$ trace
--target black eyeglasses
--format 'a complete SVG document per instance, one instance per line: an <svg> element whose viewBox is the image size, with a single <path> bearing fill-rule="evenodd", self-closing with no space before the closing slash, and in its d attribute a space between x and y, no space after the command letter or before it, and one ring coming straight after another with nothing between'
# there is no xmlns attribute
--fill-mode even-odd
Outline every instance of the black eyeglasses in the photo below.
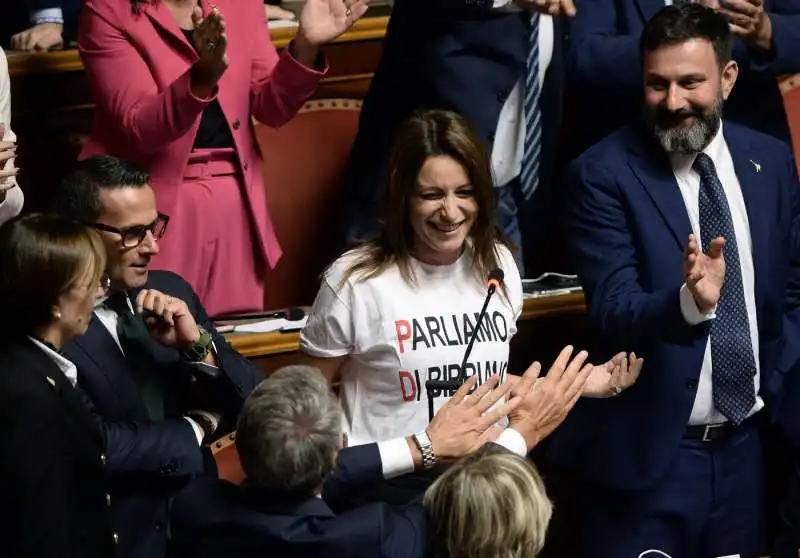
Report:
<svg viewBox="0 0 800 558"><path fill-rule="evenodd" d="M94 223L89 225L95 229L114 233L120 235L123 247L128 248L138 247L145 239L149 231L156 240L163 238L167 228L169 220L169 216L159 213L157 218L151 223L147 225L136 225L124 228L119 228L101 223Z"/></svg>

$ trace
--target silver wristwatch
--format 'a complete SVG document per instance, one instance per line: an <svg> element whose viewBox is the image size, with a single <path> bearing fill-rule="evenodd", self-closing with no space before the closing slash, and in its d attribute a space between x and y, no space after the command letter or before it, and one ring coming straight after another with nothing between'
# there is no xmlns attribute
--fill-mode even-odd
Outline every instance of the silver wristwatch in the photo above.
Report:
<svg viewBox="0 0 800 558"><path fill-rule="evenodd" d="M418 448L422 456L422 464L424 469L430 469L435 466L437 462L437 458L434 452L430 439L425 431L414 434L412 437Z"/></svg>

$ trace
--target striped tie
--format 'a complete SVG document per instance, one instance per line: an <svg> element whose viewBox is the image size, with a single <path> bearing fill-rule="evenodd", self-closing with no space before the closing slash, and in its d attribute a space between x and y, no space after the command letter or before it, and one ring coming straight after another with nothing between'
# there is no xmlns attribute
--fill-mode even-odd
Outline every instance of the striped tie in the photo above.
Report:
<svg viewBox="0 0 800 558"><path fill-rule="evenodd" d="M541 142L541 128L539 67L539 26L540 18L538 13L532 13L530 17L531 30L530 28L528 55L526 65L524 110L526 126L525 127L524 152L521 168L520 178L522 195L526 200L531 198L539 182L539 173Z"/></svg>

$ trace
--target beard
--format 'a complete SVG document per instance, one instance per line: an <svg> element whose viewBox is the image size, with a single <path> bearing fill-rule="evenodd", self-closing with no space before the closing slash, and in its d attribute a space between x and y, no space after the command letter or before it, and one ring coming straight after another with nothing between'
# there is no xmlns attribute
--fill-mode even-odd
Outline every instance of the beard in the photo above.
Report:
<svg viewBox="0 0 800 558"><path fill-rule="evenodd" d="M670 111L662 107L650 108L644 108L644 120L664 150L669 153L680 153L689 154L701 152L711 141L719 129L722 117L724 100L720 92L712 108L708 109L694 105L680 111ZM694 122L688 125L684 123L689 117L695 117Z"/></svg>

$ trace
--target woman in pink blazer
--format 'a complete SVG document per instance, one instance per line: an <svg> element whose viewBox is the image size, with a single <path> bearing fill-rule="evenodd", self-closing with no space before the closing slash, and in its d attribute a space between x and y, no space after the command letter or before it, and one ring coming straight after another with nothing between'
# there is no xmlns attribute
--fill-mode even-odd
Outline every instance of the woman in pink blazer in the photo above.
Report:
<svg viewBox="0 0 800 558"><path fill-rule="evenodd" d="M264 300L263 269L275 266L282 253L269 216L261 171L261 158L250 117L266 125L279 126L290 120L313 92L328 66L319 55L319 46L344 32L366 11L369 0L307 0L299 19L298 36L280 57L269 39L262 0L193 0L85 0L78 41L81 56L90 80L96 109L92 132L79 157L112 154L136 162L150 172L160 211L170 217L168 230L152 267L174 271L190 282L212 315L263 309Z"/></svg>

